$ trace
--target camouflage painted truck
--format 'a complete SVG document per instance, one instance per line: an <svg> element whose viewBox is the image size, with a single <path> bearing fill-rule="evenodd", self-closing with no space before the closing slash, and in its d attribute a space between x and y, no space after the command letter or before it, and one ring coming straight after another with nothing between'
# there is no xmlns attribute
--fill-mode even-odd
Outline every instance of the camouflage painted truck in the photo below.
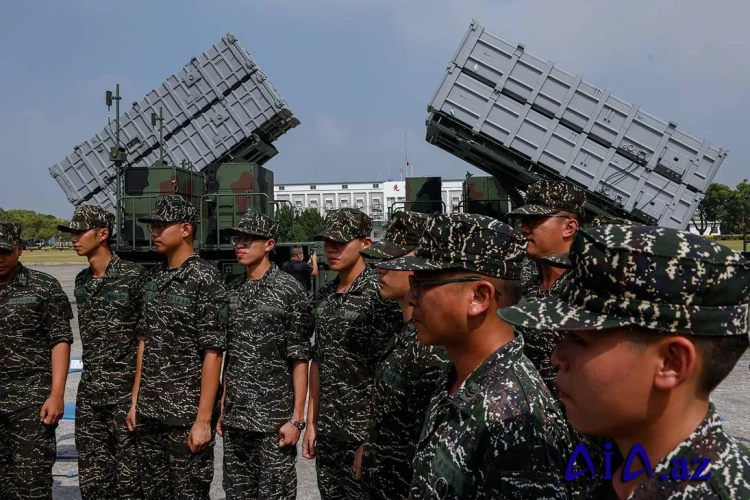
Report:
<svg viewBox="0 0 750 500"><path fill-rule="evenodd" d="M164 259L156 251L147 228L136 219L149 213L157 197L165 194L182 196L199 208L200 220L196 233L196 251L219 268L228 282L242 272L225 229L235 225L246 210L256 210L277 218L279 205L273 198L274 173L263 165L279 153L273 143L300 123L268 78L235 36L229 33L200 56L191 58L181 71L172 75L124 113L120 113L119 84L114 93L106 91L106 105L116 105L114 128L110 123L88 140L74 147L72 153L48 169L73 205L94 204L104 207L117 215L113 250L123 258L150 266ZM319 255L320 274L314 281L313 291L317 291L332 275L328 268L319 242L285 242L278 245L272 259L279 265L288 259L292 244L302 245L307 255L314 251Z"/></svg>
<svg viewBox="0 0 750 500"><path fill-rule="evenodd" d="M685 229L728 152L679 128L675 122L662 120L617 97L609 90L593 86L578 75L564 71L551 61L541 59L525 50L524 44L513 44L490 32L473 20L427 106L426 140L490 174L511 200L519 199L528 184L539 179L566 180L587 189L587 219L594 215L628 218L642 223Z"/></svg>

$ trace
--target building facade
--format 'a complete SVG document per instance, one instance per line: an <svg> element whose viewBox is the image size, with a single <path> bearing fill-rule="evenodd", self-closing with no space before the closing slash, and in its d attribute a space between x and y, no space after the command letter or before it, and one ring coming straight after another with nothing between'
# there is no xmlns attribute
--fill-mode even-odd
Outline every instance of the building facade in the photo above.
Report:
<svg viewBox="0 0 750 500"><path fill-rule="evenodd" d="M372 217L373 221L372 240L379 240L383 236L388 216L389 210L403 210L405 206L405 181L375 181L371 182L327 183L304 183L278 184L274 186L274 200L289 203L299 212L314 207L324 218L327 211L348 207L358 208ZM462 194L463 179L459 180L442 179L442 198L447 214L458 210Z"/></svg>

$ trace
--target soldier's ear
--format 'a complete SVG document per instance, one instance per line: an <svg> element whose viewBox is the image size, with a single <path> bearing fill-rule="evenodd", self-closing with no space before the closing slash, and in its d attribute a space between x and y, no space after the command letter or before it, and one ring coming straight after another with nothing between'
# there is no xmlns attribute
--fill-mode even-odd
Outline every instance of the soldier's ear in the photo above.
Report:
<svg viewBox="0 0 750 500"><path fill-rule="evenodd" d="M469 304L467 314L471 317L475 317L484 314L490 309L495 293L493 285L486 281L480 281L482 282L470 283L465 284L466 289L471 291L471 300Z"/></svg>
<svg viewBox="0 0 750 500"><path fill-rule="evenodd" d="M676 335L674 336L667 336L653 346L659 357L659 367L654 378L654 385L658 390L667 391L675 389L689 380L695 380L697 385L698 377L702 367L702 359L699 355L694 344L683 336Z"/></svg>

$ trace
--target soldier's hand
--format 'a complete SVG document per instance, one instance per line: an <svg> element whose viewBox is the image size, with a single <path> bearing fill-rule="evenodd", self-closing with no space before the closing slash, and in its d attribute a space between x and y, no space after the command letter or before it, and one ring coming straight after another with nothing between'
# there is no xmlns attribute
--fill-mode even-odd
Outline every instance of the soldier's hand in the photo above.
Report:
<svg viewBox="0 0 750 500"><path fill-rule="evenodd" d="M127 427L130 432L134 432L136 428L136 410L135 405L131 405L130 409L127 415L126 420Z"/></svg>
<svg viewBox="0 0 750 500"><path fill-rule="evenodd" d="M362 480L362 465L363 445L360 445L355 454L354 461L354 470L355 476L357 480Z"/></svg>
<svg viewBox="0 0 750 500"><path fill-rule="evenodd" d="M210 443L212 437L210 423L199 423L197 422L193 424L188 437L188 447L193 454L201 451Z"/></svg>
<svg viewBox="0 0 750 500"><path fill-rule="evenodd" d="M223 419L223 412L219 417L219 418L216 425L216 431L219 436L223 438L223 423L222 425Z"/></svg>
<svg viewBox="0 0 750 500"><path fill-rule="evenodd" d="M309 459L313 459L316 455L316 450L315 446L316 438L316 430L314 426L308 424L306 428L303 443L303 454L304 458Z"/></svg>
<svg viewBox="0 0 750 500"><path fill-rule="evenodd" d="M57 424L62 417L64 412L64 400L60 397L54 396L50 396L45 402L40 412L40 420L47 425Z"/></svg>
<svg viewBox="0 0 750 500"><path fill-rule="evenodd" d="M296 445L299 439L300 435L299 429L289 422L287 422L280 428L278 436L279 439L278 444L280 448L283 448L292 445Z"/></svg>

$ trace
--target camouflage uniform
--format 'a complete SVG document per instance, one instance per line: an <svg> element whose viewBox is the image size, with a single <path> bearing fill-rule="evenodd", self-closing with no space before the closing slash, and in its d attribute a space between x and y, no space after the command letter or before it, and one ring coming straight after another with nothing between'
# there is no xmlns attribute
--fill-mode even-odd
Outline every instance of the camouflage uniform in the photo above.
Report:
<svg viewBox="0 0 750 500"><path fill-rule="evenodd" d="M602 225L608 224L627 225L643 225L627 219L622 218L612 217L602 215L598 215L590 222L589 227L596 227Z"/></svg>
<svg viewBox="0 0 750 500"><path fill-rule="evenodd" d="M571 330L601 330L632 326L654 331L707 338L731 335L748 335L750 320L748 293L750 286L750 262L728 248L684 231L660 227L605 225L578 232L569 255L573 270L571 283L558 298L507 308L498 312L506 321L519 326ZM653 464L654 478L639 476L643 481L628 498L691 499L718 498L750 498L750 450L726 434L711 402L706 417L689 436L657 464ZM691 477L701 464L694 457L711 458L710 464L701 474L711 473L711 480L673 481L660 478L675 469L674 458L686 458ZM616 498L609 481L598 477L585 498Z"/></svg>
<svg viewBox="0 0 750 500"><path fill-rule="evenodd" d="M304 288L295 278L272 265L258 281L250 281L245 275L234 280L228 286L230 305L230 321L227 336L226 372L227 376L223 419L224 439L224 488L227 498L258 498L295 499L297 490L296 464L297 446L278 448L278 431L292 416L294 408L293 361L309 359L312 330L311 308ZM265 239L277 239L279 230L278 223L258 212L246 212L237 227L228 230L233 233L259 236Z"/></svg>
<svg viewBox="0 0 750 500"><path fill-rule="evenodd" d="M130 408L138 345L136 326L142 303L142 280L146 270L140 265L122 260L114 254L102 278L93 277L90 266L76 276L74 294L76 298L84 367L76 397L75 439L78 456L81 495L83 499L118 498L137 498L141 495L134 434L129 432L126 423L127 414ZM97 228L112 228L114 215L97 206L83 205L76 208L70 225L57 227L62 232L85 231Z"/></svg>
<svg viewBox="0 0 750 500"><path fill-rule="evenodd" d="M315 319L315 339L312 349L312 357L318 364L320 384L320 405L317 424L316 465L319 489L323 500L362 498L361 483L354 477L353 466L356 451L366 438L369 419L371 392L378 363L384 353L391 338L403 325L403 317L398 302L381 299L376 273L368 266L354 281L349 289L341 293L337 292L339 276L322 287L319 293L320 298L313 312ZM314 239L347 242L359 237L369 236L372 226L371 218L359 210L341 209L327 213L325 230Z"/></svg>
<svg viewBox="0 0 750 500"><path fill-rule="evenodd" d="M39 421L40 410L50 394L52 379L50 356L52 348L61 342L74 343L70 321L73 317L71 304L58 280L45 273L29 269L19 262L13 279L9 284L0 286L0 395L0 498L52 499L52 469L57 453L55 430L59 424L47 425ZM20 243L21 224L0 221L0 251L11 251Z"/></svg>
<svg viewBox="0 0 750 500"><path fill-rule="evenodd" d="M372 392L372 404L369 432L363 448L362 463L362 487L367 498L391 500L408 497L410 484L413 474L412 462L427 408L438 378L447 366L449 359L444 348L424 345L418 341L415 327L410 320L391 340L376 374ZM395 213L383 239L360 253L376 259L392 259L414 250L427 221L427 216L421 213L400 211Z"/></svg>
<svg viewBox="0 0 750 500"><path fill-rule="evenodd" d="M485 359L460 386L454 396L448 392L458 375L453 363L438 381L417 446L414 464L415 472L411 487L411 498L476 499L569 498L564 478L570 444L561 411L533 365L523 353L524 337L517 336ZM421 270L460 269L498 278L519 280L525 251L522 236L508 226L490 217L472 214L439 214L431 219L414 256L384 262L381 267L398 270Z"/></svg>
<svg viewBox="0 0 750 500"><path fill-rule="evenodd" d="M155 266L147 272L144 290L144 305L138 328L140 337L145 343L137 408L137 427L139 451L141 458L143 490L146 498L171 498L179 494L181 498L208 498L214 470L214 429L219 412L220 396L216 400L211 425L212 438L209 445L198 453L192 453L187 444L189 433L197 415L201 390L204 349L217 349L223 352L226 346L226 326L228 319L228 297L219 271L194 253L178 268L168 270L166 262ZM144 222L170 222L174 221L197 222L197 210L181 197L158 197L151 216L140 220Z"/></svg>

